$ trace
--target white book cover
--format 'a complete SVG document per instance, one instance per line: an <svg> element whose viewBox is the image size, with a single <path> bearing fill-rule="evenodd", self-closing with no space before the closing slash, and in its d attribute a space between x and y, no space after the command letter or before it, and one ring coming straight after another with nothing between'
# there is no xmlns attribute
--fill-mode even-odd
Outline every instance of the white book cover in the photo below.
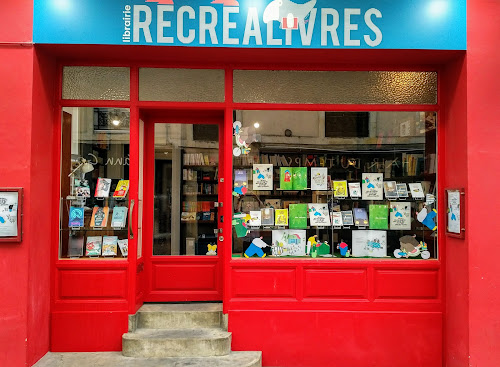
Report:
<svg viewBox="0 0 500 367"><path fill-rule="evenodd" d="M379 257L379 258L387 256L387 231L369 230L352 230L352 256L355 257Z"/></svg>
<svg viewBox="0 0 500 367"><path fill-rule="evenodd" d="M328 183L327 179L328 173L328 169L323 167L312 167L311 170L311 190L320 190L324 191L328 190Z"/></svg>
<svg viewBox="0 0 500 367"><path fill-rule="evenodd" d="M411 202L392 202L390 205L390 230L411 230Z"/></svg>
<svg viewBox="0 0 500 367"><path fill-rule="evenodd" d="M100 198L105 198L109 197L109 194L111 186L112 180L107 178L98 178L98 179L95 192L95 197Z"/></svg>
<svg viewBox="0 0 500 367"><path fill-rule="evenodd" d="M306 256L306 247L307 243L306 236L306 230L295 230L290 229L286 230L272 230L272 242L271 251L274 256Z"/></svg>
<svg viewBox="0 0 500 367"><path fill-rule="evenodd" d="M127 257L128 255L128 239L124 239L122 240L118 240L118 245L121 253L123 257Z"/></svg>
<svg viewBox="0 0 500 367"><path fill-rule="evenodd" d="M425 196L422 185L421 183L411 183L407 184L409 185L410 192L413 198L418 199L423 199L426 197Z"/></svg>
<svg viewBox="0 0 500 367"><path fill-rule="evenodd" d="M330 226L330 217L328 208L328 204L316 203L308 204L308 208L310 221L310 226Z"/></svg>
<svg viewBox="0 0 500 367"><path fill-rule="evenodd" d="M102 256L117 256L118 238L117 236L105 236L103 237L102 250Z"/></svg>
<svg viewBox="0 0 500 367"><path fill-rule="evenodd" d="M331 215L332 225L335 227L339 227L343 225L342 212L332 212Z"/></svg>
<svg viewBox="0 0 500 367"><path fill-rule="evenodd" d="M363 173L362 186L362 200L383 200L383 173Z"/></svg>
<svg viewBox="0 0 500 367"><path fill-rule="evenodd" d="M358 182L350 182L349 184L348 182L349 192L351 198L359 198L362 196L361 193L361 184Z"/></svg>
<svg viewBox="0 0 500 367"><path fill-rule="evenodd" d="M248 226L253 227L260 227L261 225L261 212L260 210L258 211L250 211L250 219L248 223Z"/></svg>
<svg viewBox="0 0 500 367"><path fill-rule="evenodd" d="M253 191L273 190L273 164L253 164Z"/></svg>

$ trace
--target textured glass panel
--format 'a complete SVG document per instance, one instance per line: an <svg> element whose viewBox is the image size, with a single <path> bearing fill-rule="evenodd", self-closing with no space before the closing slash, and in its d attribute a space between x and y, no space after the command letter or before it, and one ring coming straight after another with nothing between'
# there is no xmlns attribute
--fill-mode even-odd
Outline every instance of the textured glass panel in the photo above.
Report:
<svg viewBox="0 0 500 367"><path fill-rule="evenodd" d="M234 101L240 103L299 103L322 104L437 104L437 72L388 72L384 71L362 72L332 72L310 71L270 71L248 70L234 70Z"/></svg>
<svg viewBox="0 0 500 367"><path fill-rule="evenodd" d="M129 68L123 67L72 67L64 67L63 72L63 86L62 93L63 99L101 100L130 100L130 73Z"/></svg>
<svg viewBox="0 0 500 367"><path fill-rule="evenodd" d="M141 68L139 72L139 99L142 101L177 101L200 102L224 102L224 70L202 69L179 69Z"/></svg>

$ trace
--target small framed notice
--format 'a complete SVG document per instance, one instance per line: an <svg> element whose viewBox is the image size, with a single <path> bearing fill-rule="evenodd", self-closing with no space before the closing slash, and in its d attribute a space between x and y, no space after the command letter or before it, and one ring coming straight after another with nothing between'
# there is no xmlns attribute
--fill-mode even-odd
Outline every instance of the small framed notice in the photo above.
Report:
<svg viewBox="0 0 500 367"><path fill-rule="evenodd" d="M22 242L22 210L23 188L0 188L0 242Z"/></svg>
<svg viewBox="0 0 500 367"><path fill-rule="evenodd" d="M464 189L446 189L446 203L447 207L446 224L446 235L459 238L465 238L465 193Z"/></svg>

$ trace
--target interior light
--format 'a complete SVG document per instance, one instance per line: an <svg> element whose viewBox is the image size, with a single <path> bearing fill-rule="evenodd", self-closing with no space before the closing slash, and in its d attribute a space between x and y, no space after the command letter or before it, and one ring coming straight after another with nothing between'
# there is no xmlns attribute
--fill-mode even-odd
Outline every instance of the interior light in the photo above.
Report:
<svg viewBox="0 0 500 367"><path fill-rule="evenodd" d="M254 126L255 128L259 128L260 127L260 123L256 122L255 121Z"/></svg>
<svg viewBox="0 0 500 367"><path fill-rule="evenodd" d="M112 120L112 124L115 126L119 126L121 122L121 121L117 119L113 119L115 120Z"/></svg>

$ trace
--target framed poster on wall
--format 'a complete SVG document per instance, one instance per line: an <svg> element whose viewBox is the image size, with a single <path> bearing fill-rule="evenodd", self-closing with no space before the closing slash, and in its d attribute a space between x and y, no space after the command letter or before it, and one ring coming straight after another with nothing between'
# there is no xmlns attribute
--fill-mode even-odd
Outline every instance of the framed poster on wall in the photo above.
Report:
<svg viewBox="0 0 500 367"><path fill-rule="evenodd" d="M447 207L446 224L446 235L459 238L465 238L465 194L464 189L446 189L446 203Z"/></svg>
<svg viewBox="0 0 500 367"><path fill-rule="evenodd" d="M0 188L0 242L21 242L22 238L22 210L23 188Z"/></svg>

